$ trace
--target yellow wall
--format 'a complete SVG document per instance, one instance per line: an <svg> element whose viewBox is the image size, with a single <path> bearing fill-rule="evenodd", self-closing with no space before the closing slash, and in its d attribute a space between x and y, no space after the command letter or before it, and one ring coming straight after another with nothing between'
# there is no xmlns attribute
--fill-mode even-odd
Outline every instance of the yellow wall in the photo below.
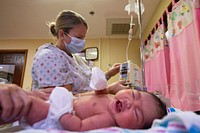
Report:
<svg viewBox="0 0 200 133"><path fill-rule="evenodd" d="M151 20L148 24L148 25L144 32L143 33L143 38L146 39L147 38L149 34L155 26L156 24L159 20L167 8L168 6L172 1L170 0L161 0L161 1L158 7L157 8L157 9L154 14L154 15Z"/></svg>
<svg viewBox="0 0 200 133"><path fill-rule="evenodd" d="M126 48L128 41L127 39L87 39L86 42L86 47L98 47L99 49L99 59L95 62L95 66L96 66L100 67L103 71L107 71L109 68L109 66L114 64L115 63L121 63L126 61L125 55ZM51 39L47 40L14 40L10 39L12 40L0 40L0 49L2 50L4 49L9 50L14 49L12 50L21 49L28 49L27 62L25 70L23 85L23 88L26 89L30 90L31 86L31 67L33 58L37 48L41 45L48 42L54 42L56 41ZM139 40L133 40L130 45L129 50L129 56L130 60L133 60L136 64L140 65L140 59L137 57L140 57L139 47ZM115 81L119 79L119 75L117 75L108 82L112 82Z"/></svg>
<svg viewBox="0 0 200 133"><path fill-rule="evenodd" d="M98 63L98 65L103 71L107 71L110 67L116 63L122 63L126 61L126 48L128 44L128 39L99 39L99 43L98 47L100 50L100 58L97 63ZM129 52L128 50L129 60L130 60L134 63L135 63L140 66L141 63L140 58L140 53L139 44L140 44L139 40L132 40L129 46ZM109 80L109 83L119 80L119 74Z"/></svg>

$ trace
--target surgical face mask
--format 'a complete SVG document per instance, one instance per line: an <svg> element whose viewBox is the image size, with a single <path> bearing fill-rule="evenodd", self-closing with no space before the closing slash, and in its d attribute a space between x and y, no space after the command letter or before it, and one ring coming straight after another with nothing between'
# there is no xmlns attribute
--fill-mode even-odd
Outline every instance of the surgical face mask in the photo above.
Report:
<svg viewBox="0 0 200 133"><path fill-rule="evenodd" d="M85 45L85 40L84 39L80 39L75 37L73 37L66 33L71 39L70 43L67 44L64 40L64 42L65 46L68 51L72 53L78 53L82 51L84 49Z"/></svg>

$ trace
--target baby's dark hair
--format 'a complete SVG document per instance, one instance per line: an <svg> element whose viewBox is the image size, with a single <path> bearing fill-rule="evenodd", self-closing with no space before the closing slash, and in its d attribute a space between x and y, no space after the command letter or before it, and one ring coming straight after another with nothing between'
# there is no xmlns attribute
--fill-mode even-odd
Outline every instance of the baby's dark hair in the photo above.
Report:
<svg viewBox="0 0 200 133"><path fill-rule="evenodd" d="M148 92L147 93L151 95L152 95L154 99L157 103L156 102L157 108L157 117L154 119L162 119L165 115L166 117L167 113L166 104L157 96L152 93ZM153 122L153 120L151 123L147 123L145 124L143 129L147 129L152 127L151 126Z"/></svg>

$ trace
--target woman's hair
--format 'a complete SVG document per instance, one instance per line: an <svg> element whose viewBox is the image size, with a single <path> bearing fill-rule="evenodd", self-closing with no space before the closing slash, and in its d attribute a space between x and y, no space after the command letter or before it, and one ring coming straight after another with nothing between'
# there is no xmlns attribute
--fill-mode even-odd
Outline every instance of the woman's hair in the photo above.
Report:
<svg viewBox="0 0 200 133"><path fill-rule="evenodd" d="M157 102L156 104L157 106L157 111L156 114L157 112L157 117L154 119L162 119L165 115L166 117L167 113L166 104L157 96L152 93L148 92L146 93L148 93L153 96L153 97L156 103ZM151 124L152 126L153 120L152 123L147 123L144 125L144 129L146 129L151 128Z"/></svg>
<svg viewBox="0 0 200 133"><path fill-rule="evenodd" d="M73 11L67 10L63 10L65 11L60 12L57 17L55 22L52 22L48 24L48 25L50 29L50 31L53 36L57 36L58 38L58 32L61 28L62 29L67 33L69 33L70 30L74 28L74 26L81 24L83 24L88 30L88 26L84 18L79 14Z"/></svg>

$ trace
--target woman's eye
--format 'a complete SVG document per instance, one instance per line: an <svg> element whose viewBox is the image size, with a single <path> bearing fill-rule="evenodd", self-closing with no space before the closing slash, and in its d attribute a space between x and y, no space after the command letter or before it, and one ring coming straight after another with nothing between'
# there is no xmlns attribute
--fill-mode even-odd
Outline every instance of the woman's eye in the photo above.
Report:
<svg viewBox="0 0 200 133"><path fill-rule="evenodd" d="M83 38L81 37L75 37L81 40L83 40Z"/></svg>

